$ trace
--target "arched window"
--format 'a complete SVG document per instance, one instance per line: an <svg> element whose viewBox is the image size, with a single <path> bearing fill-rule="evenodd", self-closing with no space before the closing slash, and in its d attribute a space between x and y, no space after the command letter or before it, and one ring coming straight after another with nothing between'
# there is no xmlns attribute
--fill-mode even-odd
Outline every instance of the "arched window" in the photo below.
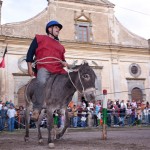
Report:
<svg viewBox="0 0 150 150"><path fill-rule="evenodd" d="M131 96L132 100L135 100L137 102L141 102L143 99L143 94L141 89L137 87L133 88L131 92Z"/></svg>

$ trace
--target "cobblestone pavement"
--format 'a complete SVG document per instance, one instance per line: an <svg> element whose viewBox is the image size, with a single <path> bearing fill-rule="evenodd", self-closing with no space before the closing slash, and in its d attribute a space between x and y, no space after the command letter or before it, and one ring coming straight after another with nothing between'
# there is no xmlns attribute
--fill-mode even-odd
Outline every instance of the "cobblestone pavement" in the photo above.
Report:
<svg viewBox="0 0 150 150"><path fill-rule="evenodd" d="M105 141L101 140L101 129L99 128L85 129L69 129L61 139L55 141L55 150L150 150L150 128L144 128L140 127L138 128L112 128L108 129L107 135L108 139ZM39 145L37 139L37 134L35 129L33 130L34 129L30 130L30 139L28 143L24 142L24 130L19 130L12 133L6 132L1 132L0 135L0 150L48 150L49 148L47 142L47 131L46 129L42 129L44 143L43 145Z"/></svg>

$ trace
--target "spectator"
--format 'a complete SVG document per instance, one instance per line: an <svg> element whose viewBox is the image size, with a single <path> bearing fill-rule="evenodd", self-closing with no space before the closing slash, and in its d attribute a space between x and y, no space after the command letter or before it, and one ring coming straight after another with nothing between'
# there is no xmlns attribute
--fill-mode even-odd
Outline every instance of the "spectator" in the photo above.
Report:
<svg viewBox="0 0 150 150"><path fill-rule="evenodd" d="M12 100L10 100L9 104L13 106L14 107L15 107L14 102L13 104Z"/></svg>
<svg viewBox="0 0 150 150"><path fill-rule="evenodd" d="M126 106L125 105L119 105L119 108L121 106L120 111L120 125L123 126L125 125L125 121L123 120L125 120L125 116L126 108L125 109Z"/></svg>
<svg viewBox="0 0 150 150"><path fill-rule="evenodd" d="M65 117L63 113L61 115L61 128L64 128L65 122Z"/></svg>
<svg viewBox="0 0 150 150"><path fill-rule="evenodd" d="M86 121L87 123L87 113L86 109L82 111L81 116L81 127L86 127L87 126Z"/></svg>
<svg viewBox="0 0 150 150"><path fill-rule="evenodd" d="M107 114L107 123L108 127L112 127L111 126L112 121L111 123L111 117L113 110L112 111L113 105L112 106L110 102L108 105Z"/></svg>
<svg viewBox="0 0 150 150"><path fill-rule="evenodd" d="M93 114L94 112L93 116L94 122L94 126L97 127L98 125L98 117L97 117L100 110L100 106L101 107L98 100L97 102L96 100L96 103L94 107L94 111Z"/></svg>
<svg viewBox="0 0 150 150"><path fill-rule="evenodd" d="M7 111L8 110L4 109L4 105L2 105L2 109L0 111L0 131L3 131L5 127L5 124L7 115Z"/></svg>
<svg viewBox="0 0 150 150"><path fill-rule="evenodd" d="M142 118L142 111L140 103L139 103L136 110L137 116L137 123L140 124L141 124Z"/></svg>
<svg viewBox="0 0 150 150"><path fill-rule="evenodd" d="M121 108L123 108L127 109L127 106L125 102L124 101L123 99L120 104L121 106Z"/></svg>
<svg viewBox="0 0 150 150"><path fill-rule="evenodd" d="M24 128L25 120L25 111L23 106L20 106L19 109L18 120L19 124L19 128L22 129Z"/></svg>
<svg viewBox="0 0 150 150"><path fill-rule="evenodd" d="M136 112L136 108L134 107L132 107L131 120L132 125L135 125Z"/></svg>
<svg viewBox="0 0 150 150"><path fill-rule="evenodd" d="M146 106L143 111L144 115L145 123L148 124L150 123L149 120L150 110L149 103L147 101Z"/></svg>
<svg viewBox="0 0 150 150"><path fill-rule="evenodd" d="M118 125L119 121L119 110L120 110L118 106L119 106L119 102L117 102L116 105L114 103L113 108L113 116L114 122L114 126L120 126Z"/></svg>
<svg viewBox="0 0 150 150"><path fill-rule="evenodd" d="M89 111L93 111L94 107L94 105L92 101L90 101L88 107L89 107Z"/></svg>
<svg viewBox="0 0 150 150"><path fill-rule="evenodd" d="M8 130L12 132L14 131L14 127L15 119L16 111L13 106L14 105L10 105L10 107L7 112L8 118Z"/></svg>
<svg viewBox="0 0 150 150"><path fill-rule="evenodd" d="M126 112L127 118L127 124L130 126L132 122L131 116L132 112L132 109L130 104L127 104L127 108Z"/></svg>
<svg viewBox="0 0 150 150"><path fill-rule="evenodd" d="M0 99L0 111L2 108L2 101Z"/></svg>
<svg viewBox="0 0 150 150"><path fill-rule="evenodd" d="M62 123L61 121L61 117L62 113L60 109L57 110L58 118L58 122L57 127L60 128Z"/></svg>
<svg viewBox="0 0 150 150"><path fill-rule="evenodd" d="M76 128L77 127L78 117L78 110L76 105L74 105L72 109L73 115L73 127Z"/></svg>
<svg viewBox="0 0 150 150"><path fill-rule="evenodd" d="M132 108L137 108L137 104L135 100L133 99L131 103Z"/></svg>
<svg viewBox="0 0 150 150"><path fill-rule="evenodd" d="M58 123L58 115L57 110L55 110L53 116L54 122L54 126L57 127Z"/></svg>

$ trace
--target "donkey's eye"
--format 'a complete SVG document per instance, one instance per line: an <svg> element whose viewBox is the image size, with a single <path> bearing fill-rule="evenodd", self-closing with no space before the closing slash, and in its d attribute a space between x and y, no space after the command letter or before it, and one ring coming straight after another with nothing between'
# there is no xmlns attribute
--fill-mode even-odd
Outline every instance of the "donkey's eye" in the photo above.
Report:
<svg viewBox="0 0 150 150"><path fill-rule="evenodd" d="M89 80L90 79L90 75L88 74L83 74L82 77L83 78L86 80Z"/></svg>

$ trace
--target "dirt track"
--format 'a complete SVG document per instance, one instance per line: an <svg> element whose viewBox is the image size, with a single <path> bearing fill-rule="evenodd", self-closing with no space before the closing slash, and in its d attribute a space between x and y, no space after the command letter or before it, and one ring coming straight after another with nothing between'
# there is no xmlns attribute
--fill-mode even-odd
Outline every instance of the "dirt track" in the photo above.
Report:
<svg viewBox="0 0 150 150"><path fill-rule="evenodd" d="M108 140L105 141L101 140L101 133L100 129L86 129L82 130L82 129L71 130L71 129L59 140L55 141L55 150L149 150L150 148L150 128L126 128L124 129L109 129L108 132ZM5 131L5 132L0 133L0 150L48 150L47 137L47 130L43 128L43 135L44 143L43 145L39 145L37 141L37 134L35 128L33 131L33 128L30 132L30 141L27 143L24 142L24 130L18 131L11 133Z"/></svg>

